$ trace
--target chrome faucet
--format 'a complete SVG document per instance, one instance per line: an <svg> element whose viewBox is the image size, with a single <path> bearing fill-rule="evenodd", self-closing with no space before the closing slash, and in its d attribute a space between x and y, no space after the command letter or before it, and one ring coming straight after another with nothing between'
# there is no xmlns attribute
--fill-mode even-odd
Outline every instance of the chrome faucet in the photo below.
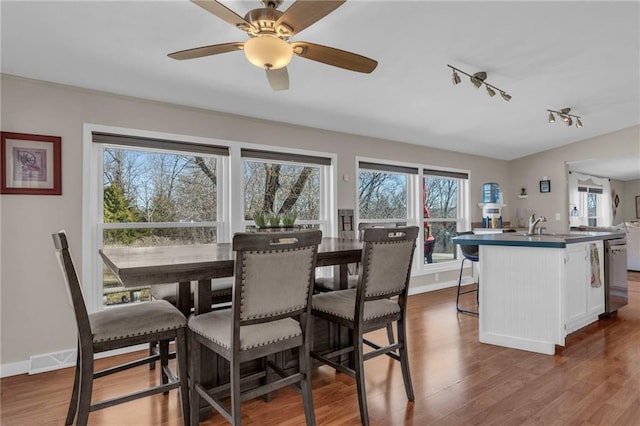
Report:
<svg viewBox="0 0 640 426"><path fill-rule="evenodd" d="M542 216L536 218L534 213L530 217L529 222L528 233L526 233L530 236L534 235L535 230L537 225L541 222L546 222L546 217ZM539 231L541 232L541 228Z"/></svg>

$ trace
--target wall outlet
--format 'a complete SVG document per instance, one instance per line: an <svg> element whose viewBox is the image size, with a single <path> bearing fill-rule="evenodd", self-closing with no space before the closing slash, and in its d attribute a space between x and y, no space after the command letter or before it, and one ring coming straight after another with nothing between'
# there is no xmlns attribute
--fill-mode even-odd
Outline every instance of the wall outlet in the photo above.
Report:
<svg viewBox="0 0 640 426"><path fill-rule="evenodd" d="M561 219L561 215L560 213L556 213L555 215L555 219L556 221L560 221Z"/></svg>

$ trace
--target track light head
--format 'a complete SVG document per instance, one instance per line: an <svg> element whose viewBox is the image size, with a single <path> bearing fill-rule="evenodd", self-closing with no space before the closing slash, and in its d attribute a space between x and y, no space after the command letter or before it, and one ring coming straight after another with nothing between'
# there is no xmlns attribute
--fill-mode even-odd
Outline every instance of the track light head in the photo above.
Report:
<svg viewBox="0 0 640 426"><path fill-rule="evenodd" d="M507 93L502 91L501 93L500 93L503 99L508 102L509 101L512 99L512 96L508 94Z"/></svg>
<svg viewBox="0 0 640 426"><path fill-rule="evenodd" d="M456 85L460 83L461 81L460 77L456 71L455 69L453 70L453 74L452 81L454 85Z"/></svg>
<svg viewBox="0 0 640 426"><path fill-rule="evenodd" d="M566 122L567 126L572 126L573 122L572 118L570 117L569 116L567 121L566 119Z"/></svg>
<svg viewBox="0 0 640 426"><path fill-rule="evenodd" d="M477 72L473 74L474 75L470 77L470 81L477 87L475 88L479 88L487 77L487 76L486 72Z"/></svg>
<svg viewBox="0 0 640 426"><path fill-rule="evenodd" d="M491 97L495 96L496 92L489 86L485 84L486 86L487 94Z"/></svg>
<svg viewBox="0 0 640 426"><path fill-rule="evenodd" d="M550 110L548 119L549 123L554 123L555 121L555 117L551 111Z"/></svg>
<svg viewBox="0 0 640 426"><path fill-rule="evenodd" d="M582 123L579 117L578 119L577 117L576 122L576 126L577 128L581 128L582 127Z"/></svg>

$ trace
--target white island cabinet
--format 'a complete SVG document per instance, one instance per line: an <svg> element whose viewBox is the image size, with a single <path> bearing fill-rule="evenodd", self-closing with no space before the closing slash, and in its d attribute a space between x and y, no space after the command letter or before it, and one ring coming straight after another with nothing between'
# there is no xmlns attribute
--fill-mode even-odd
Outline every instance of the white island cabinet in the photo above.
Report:
<svg viewBox="0 0 640 426"><path fill-rule="evenodd" d="M556 345L564 346L566 335L598 320L598 316L604 312L604 276L603 239L618 237L613 233L592 233L576 232L571 234L538 236L533 237L517 234L466 235L454 238L455 244L478 244L480 261L479 270L480 289L479 298L479 340L484 343L554 355ZM597 268L601 284L592 286L592 243L597 251Z"/></svg>

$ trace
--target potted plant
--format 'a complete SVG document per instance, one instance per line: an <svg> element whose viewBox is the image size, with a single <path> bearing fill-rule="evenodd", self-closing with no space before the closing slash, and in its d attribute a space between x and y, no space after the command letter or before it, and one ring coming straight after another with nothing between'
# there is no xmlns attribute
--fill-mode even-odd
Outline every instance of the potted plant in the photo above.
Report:
<svg viewBox="0 0 640 426"><path fill-rule="evenodd" d="M254 221L256 225L259 229L261 228L265 228L267 224L267 215L263 212L259 212L254 215Z"/></svg>
<svg viewBox="0 0 640 426"><path fill-rule="evenodd" d="M282 217L282 223L283 227L288 228L292 228L294 225L296 219L296 215L294 213L290 212L291 213L284 214Z"/></svg>
<svg viewBox="0 0 640 426"><path fill-rule="evenodd" d="M274 228L278 228L280 225L280 223L281 219L279 215L275 214L274 214L270 216L269 217L268 219L270 227Z"/></svg>

